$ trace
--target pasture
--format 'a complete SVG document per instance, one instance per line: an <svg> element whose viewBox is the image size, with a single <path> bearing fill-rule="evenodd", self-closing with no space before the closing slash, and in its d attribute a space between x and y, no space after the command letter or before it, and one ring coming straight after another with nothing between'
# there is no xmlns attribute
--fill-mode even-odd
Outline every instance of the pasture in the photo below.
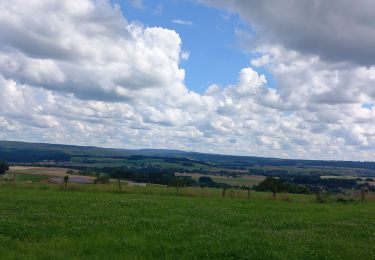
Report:
<svg viewBox="0 0 375 260"><path fill-rule="evenodd" d="M364 203L356 202L339 203L333 202L322 204L315 203L313 195L301 195L279 194L276 200L272 200L269 193L253 193L251 199L247 199L244 191L234 191L223 198L218 189L180 189L178 194L175 189L156 185L144 187L129 187L125 185L120 191L114 183L107 185L87 185L71 184L66 191L59 185L36 183L31 184L17 183L16 187L6 184L0 184L0 259L156 259L195 259L204 258L218 259L223 258L250 259L375 259L375 202L369 201Z"/></svg>

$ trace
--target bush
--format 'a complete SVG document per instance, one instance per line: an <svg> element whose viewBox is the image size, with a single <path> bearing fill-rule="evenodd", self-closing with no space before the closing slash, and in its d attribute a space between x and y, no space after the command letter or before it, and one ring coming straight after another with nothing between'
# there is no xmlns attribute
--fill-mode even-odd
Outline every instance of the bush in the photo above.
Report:
<svg viewBox="0 0 375 260"><path fill-rule="evenodd" d="M104 173L100 174L99 174L94 181L95 184L108 184L110 183L110 179L108 175L106 174L102 174Z"/></svg>
<svg viewBox="0 0 375 260"><path fill-rule="evenodd" d="M281 179L277 179L272 177L266 177L266 179L257 186L256 185L255 190L260 191L282 192L294 193L301 194L307 194L312 192L305 186L291 183L285 181Z"/></svg>
<svg viewBox="0 0 375 260"><path fill-rule="evenodd" d="M214 183L211 177L203 176L199 178L199 183L204 185L211 186L213 183L214 185Z"/></svg>

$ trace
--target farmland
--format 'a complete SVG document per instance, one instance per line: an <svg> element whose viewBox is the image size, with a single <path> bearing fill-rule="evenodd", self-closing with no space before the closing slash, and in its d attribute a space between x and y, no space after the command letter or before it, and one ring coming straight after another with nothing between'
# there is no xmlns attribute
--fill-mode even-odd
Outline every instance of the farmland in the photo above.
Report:
<svg viewBox="0 0 375 260"><path fill-rule="evenodd" d="M12 166L9 171L7 175L11 175L15 174L17 182L37 182L35 183L42 182L63 182L63 177L67 175L67 171L71 169L66 168L48 167L16 166ZM78 175L78 171L72 171L72 174L69 175L71 182L75 180L87 180L87 182L93 182L93 177L88 176L84 176Z"/></svg>
<svg viewBox="0 0 375 260"><path fill-rule="evenodd" d="M240 177L234 177L236 178L224 176L211 175L194 173L189 174L185 173L176 173L176 176L187 176L191 177L195 180L199 180L199 178L204 176L207 177L211 177L215 182L224 183L235 186L252 186L260 183L261 181L265 179L264 176L252 175L244 175Z"/></svg>
<svg viewBox="0 0 375 260"><path fill-rule="evenodd" d="M170 150L129 150L66 145L46 144L0 141L0 160L7 160L11 166L10 175L16 173L18 179L26 181L44 181L62 183L69 169L70 182L91 183L95 181L108 181L108 179L184 187L201 187L243 189L249 189L267 191L274 189L275 185L257 187L268 177L281 180L276 187L284 192L301 193L313 193L320 189L330 192L343 194L358 193L362 190L375 191L375 163L371 162L294 160L290 159L264 158L260 157L208 154ZM29 173L34 173L34 179L30 179Z"/></svg>
<svg viewBox="0 0 375 260"><path fill-rule="evenodd" d="M23 144L6 143L6 147L0 149L5 158L10 158L10 169L0 176L0 259L156 259L242 258L262 259L375 259L375 195L373 191L374 166L370 163L342 162L333 167L330 162L292 161L247 157L238 157L189 153L165 150L126 151L87 147ZM279 189L274 199L272 192L262 192L255 187L270 179L287 182L290 189L304 185L310 189L307 193L288 193ZM314 187L327 187L327 193L314 192ZM107 185L96 181L103 176L108 178ZM361 185L367 185L364 202L361 196L364 191ZM318 203L317 195L325 197ZM63 181L68 176L68 183Z"/></svg>
<svg viewBox="0 0 375 260"><path fill-rule="evenodd" d="M86 259L161 258L165 259L218 258L289 259L373 259L375 255L374 241L375 223L375 202L369 201L364 203L354 202L343 203L331 202L324 204L315 203L313 195L299 195L281 194L273 201L269 193L254 193L250 200L240 191L224 198L216 189L182 189L177 195L175 189L161 186L139 187L125 187L120 191L113 185L70 185L66 191L58 185L34 184L30 186L19 182L15 188L7 184L0 184L0 259L51 259L75 258Z"/></svg>
<svg viewBox="0 0 375 260"><path fill-rule="evenodd" d="M16 164L23 165L33 164L54 166L55 167L69 167L77 169L86 168L94 168L98 169L108 167L120 167L124 166L137 168L151 166L166 169L175 169L179 172L183 171L191 173L202 173L204 174L226 172L226 174L239 175L261 175L284 174L318 174L324 176L362 176L375 177L375 162L339 161L301 160L226 155L198 153L172 150L147 149L139 150L134 150L116 149L82 146L63 145L4 141L0 141L0 159Z"/></svg>

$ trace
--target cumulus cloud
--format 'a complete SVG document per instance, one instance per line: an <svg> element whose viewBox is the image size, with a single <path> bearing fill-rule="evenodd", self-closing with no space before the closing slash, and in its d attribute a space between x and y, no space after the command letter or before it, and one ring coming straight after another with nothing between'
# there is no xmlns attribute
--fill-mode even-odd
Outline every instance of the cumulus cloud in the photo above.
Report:
<svg viewBox="0 0 375 260"><path fill-rule="evenodd" d="M54 90L72 93L81 98L85 98L101 100L126 100L138 95L147 94L147 90L152 88L163 89L167 86L172 88L184 80L184 71L178 67L181 41L179 35L173 31L157 27L144 28L140 24L129 23L123 17L118 7L114 7L106 1L51 1L47 2L37 0L26 3L22 1L0 1L1 14L0 23L0 71L4 76L15 79L28 84Z"/></svg>
<svg viewBox="0 0 375 260"><path fill-rule="evenodd" d="M152 147L157 148L171 148L207 152L302 158L347 159L372 159L375 145L375 107L371 106L375 101L375 69L370 66L353 66L346 62L332 63L318 55L286 48L283 44L267 44L254 49L258 56L250 62L249 66L240 70L237 82L227 86L211 85L202 95L191 91L184 85L184 71L179 66L181 60L188 58L187 52L181 51L181 39L175 31L128 22L117 7L106 1L47 1L37 0L27 1L0 1L0 97L3 101L0 105L0 139L13 139L128 148ZM277 88L269 88L266 76L257 72L255 67L263 67L271 72L277 83Z"/></svg>

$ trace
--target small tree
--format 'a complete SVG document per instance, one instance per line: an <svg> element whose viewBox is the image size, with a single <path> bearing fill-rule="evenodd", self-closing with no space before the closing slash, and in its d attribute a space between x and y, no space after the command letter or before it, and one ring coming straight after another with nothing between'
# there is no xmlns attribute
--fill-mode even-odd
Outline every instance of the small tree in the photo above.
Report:
<svg viewBox="0 0 375 260"><path fill-rule="evenodd" d="M368 188L366 186L362 186L361 189L361 201L364 202L366 198L365 199L367 192L368 194Z"/></svg>
<svg viewBox="0 0 375 260"><path fill-rule="evenodd" d="M14 171L12 172L11 177L7 174L6 176L5 174L8 170L9 172L9 165L4 161L0 161L0 175L4 175L4 179L7 181L11 181L14 187L16 183L16 172Z"/></svg>
<svg viewBox="0 0 375 260"><path fill-rule="evenodd" d="M215 182L213 181L211 177L205 176L201 176L198 180L200 186L207 187L213 187L215 186Z"/></svg>
<svg viewBox="0 0 375 260"><path fill-rule="evenodd" d="M266 177L266 179L261 182L256 188L257 191L271 191L272 193L273 199L275 199L276 195L277 192L283 189L284 184L281 180L268 176L270 177Z"/></svg>
<svg viewBox="0 0 375 260"><path fill-rule="evenodd" d="M326 192L323 188L319 187L317 187L315 191L316 197L317 202L322 203L324 203L326 200Z"/></svg>
<svg viewBox="0 0 375 260"><path fill-rule="evenodd" d="M121 178L119 174L117 177L118 186L119 190L122 190L122 187Z"/></svg>
<svg viewBox="0 0 375 260"><path fill-rule="evenodd" d="M100 173L98 172L94 172L93 175L95 176L94 183L94 184L98 184L99 183Z"/></svg>
<svg viewBox="0 0 375 260"><path fill-rule="evenodd" d="M0 175L5 174L5 172L9 170L9 165L4 161L0 161Z"/></svg>
<svg viewBox="0 0 375 260"><path fill-rule="evenodd" d="M175 178L173 181L173 186L176 187L176 195L178 194L180 186L181 187L183 187L184 183L184 182L183 180L179 178Z"/></svg>
<svg viewBox="0 0 375 260"><path fill-rule="evenodd" d="M66 173L70 175L74 173L75 172L71 169L69 169Z"/></svg>
<svg viewBox="0 0 375 260"><path fill-rule="evenodd" d="M278 191L278 187L275 181L274 183L273 181L272 185L272 189L273 199L275 199L277 191Z"/></svg>
<svg viewBox="0 0 375 260"><path fill-rule="evenodd" d="M226 194L227 187L223 187L222 194L223 198L224 196L225 198Z"/></svg>
<svg viewBox="0 0 375 260"><path fill-rule="evenodd" d="M64 186L66 190L69 180L69 175L65 175L64 178Z"/></svg>

